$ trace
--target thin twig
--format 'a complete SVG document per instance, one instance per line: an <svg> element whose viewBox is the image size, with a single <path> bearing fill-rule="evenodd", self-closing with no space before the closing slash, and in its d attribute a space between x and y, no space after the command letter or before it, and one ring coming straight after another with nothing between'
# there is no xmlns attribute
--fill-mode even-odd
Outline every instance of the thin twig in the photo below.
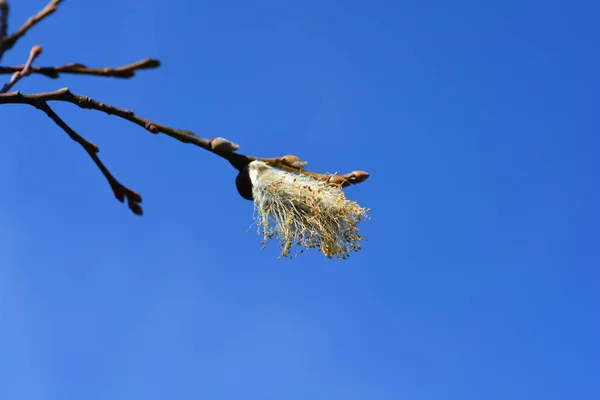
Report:
<svg viewBox="0 0 600 400"><path fill-rule="evenodd" d="M137 115L132 111L119 108L82 95L73 94L67 87L53 92L26 94L15 92L0 94L0 104L28 104L43 109L43 103L54 101L68 102L84 109L90 109L107 113L129 121L145 129L154 134L162 133L182 142L195 145L213 153L225 159L238 170L243 170L251 161L260 160L280 169L310 176L317 179L346 186L363 182L370 175L361 171L355 171L351 173L342 175L326 174L306 171L297 167L299 159L293 156L287 156L275 158L264 158L248 156L230 151L221 151L213 145L216 139L212 140L200 137L188 130L182 130L167 126L144 118ZM73 139L73 133L62 127Z"/></svg>
<svg viewBox="0 0 600 400"><path fill-rule="evenodd" d="M122 203L127 198L129 208L137 215L143 215L143 210L139 204L142 200L141 196L136 192L124 186L112 175L108 169L99 158L97 154L99 150L96 145L86 140L61 119L46 102L41 101L31 105L43 111L60 127L68 134L70 138L80 144L104 175L111 187L116 198Z"/></svg>
<svg viewBox="0 0 600 400"><path fill-rule="evenodd" d="M160 66L160 61L152 58L149 58L115 68L106 67L102 68L91 68L79 63L72 63L60 66L38 67L31 67L31 74L39 74L54 79L59 78L60 74L64 73L69 74L87 75L109 77L123 78L125 79L134 77L136 71L146 69L152 69ZM0 66L0 74L7 74L22 70L23 66Z"/></svg>
<svg viewBox="0 0 600 400"><path fill-rule="evenodd" d="M38 99L32 99L23 97L23 101L18 103L27 104L41 110L61 128L74 141L81 145L103 174L111 187L116 198L121 202L127 199L129 207L135 215L143 215L143 211L141 205L142 199L139 194L120 183L111 173L99 158L97 154L99 151L98 147L93 143L88 141L79 134L57 115L55 111L50 107L46 101ZM9 94L15 94L19 96L18 92L13 92Z"/></svg>
<svg viewBox="0 0 600 400"><path fill-rule="evenodd" d="M24 77L30 75L33 61L41 54L42 50L41 46L37 45L30 50L28 59L26 63L20 71L15 71L12 76L10 80L0 89L0 93L5 93L9 91L18 81Z"/></svg>
<svg viewBox="0 0 600 400"><path fill-rule="evenodd" d="M9 34L7 33L8 27L8 19L9 7L5 0L0 0L0 48L2 47L2 43L7 36Z"/></svg>
<svg viewBox="0 0 600 400"><path fill-rule="evenodd" d="M56 11L57 7L63 0L51 0L45 7L36 14L28 19L19 29L12 34L6 37L2 42L0 46L0 60L4 53L12 48L19 39L23 36L34 26L42 20L50 15Z"/></svg>
<svg viewBox="0 0 600 400"><path fill-rule="evenodd" d="M299 159L293 156L287 156L275 158L263 158L243 155L232 151L219 151L213 147L212 140L200 137L190 131L173 128L144 118L137 115L132 111L113 106L85 96L72 93L68 88L63 88L53 92L29 94L23 94L16 92L0 94L0 104L17 104L21 103L30 104L41 101L59 101L71 103L85 109L91 109L107 113L129 121L155 134L162 133L182 142L193 144L220 156L230 162L236 169L241 170L250 162L256 160L263 161L275 167L285 170L311 176L314 178L340 184L346 186L363 182L368 176L367 172L357 171L341 175L319 173L306 171L296 166Z"/></svg>

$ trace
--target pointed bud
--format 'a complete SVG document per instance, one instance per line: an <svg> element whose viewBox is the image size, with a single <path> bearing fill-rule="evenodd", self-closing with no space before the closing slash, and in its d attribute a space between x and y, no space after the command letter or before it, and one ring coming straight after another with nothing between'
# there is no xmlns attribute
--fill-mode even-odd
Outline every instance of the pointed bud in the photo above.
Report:
<svg viewBox="0 0 600 400"><path fill-rule="evenodd" d="M221 137L217 137L210 142L211 149L216 152L223 152L221 153L233 152L239 149L239 145Z"/></svg>
<svg viewBox="0 0 600 400"><path fill-rule="evenodd" d="M143 214L143 210L141 206L137 203L129 201L128 205L130 209L135 215L142 216Z"/></svg>
<svg viewBox="0 0 600 400"><path fill-rule="evenodd" d="M370 174L364 171L354 171L350 173L350 179L353 184L361 183L362 182L369 178Z"/></svg>
<svg viewBox="0 0 600 400"><path fill-rule="evenodd" d="M291 167L298 169L303 169L308 164L307 162L302 160L298 157L293 155L288 155L281 157L281 161L285 164Z"/></svg>

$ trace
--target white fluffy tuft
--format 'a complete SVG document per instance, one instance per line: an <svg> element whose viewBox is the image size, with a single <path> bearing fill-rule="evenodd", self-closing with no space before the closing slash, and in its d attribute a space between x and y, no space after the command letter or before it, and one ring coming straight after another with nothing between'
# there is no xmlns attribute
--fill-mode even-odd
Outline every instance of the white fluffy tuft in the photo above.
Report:
<svg viewBox="0 0 600 400"><path fill-rule="evenodd" d="M272 167L261 161L252 161L249 166L249 175L253 185L252 189L255 208L255 217L259 232L264 237L263 248L267 240L276 236L282 248L282 257L290 257L293 244L309 250L316 248L329 258L335 257L342 259L347 258L351 252L360 250L363 237L359 235L357 225L362 221L366 221L368 209L362 208L355 202L346 199L340 185L335 185L304 175L288 172Z"/></svg>

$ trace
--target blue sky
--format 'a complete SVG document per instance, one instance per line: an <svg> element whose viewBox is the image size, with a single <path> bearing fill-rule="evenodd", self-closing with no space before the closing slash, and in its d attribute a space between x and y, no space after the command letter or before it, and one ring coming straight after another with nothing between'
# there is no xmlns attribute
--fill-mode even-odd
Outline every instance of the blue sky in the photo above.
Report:
<svg viewBox="0 0 600 400"><path fill-rule="evenodd" d="M275 242L260 250L260 237L246 231L252 223L252 204L236 195L234 170L218 157L108 116L61 103L55 109L78 131L101 147L100 155L121 181L142 193L146 215L138 219L112 197L110 189L85 153L39 111L22 105L1 107L0 180L4 188L0 207L0 398L11 399L371 399L600 399L599 251L598 120L600 57L597 52L599 3L591 1L319 1L288 2L224 0L219 2L106 0L102 2L65 1L57 13L30 32L2 61L6 64L22 64L34 43L45 47L37 66L81 62L93 66L119 65L147 57L161 58L163 66L129 81L69 76L55 81L31 75L16 87L24 93L64 87L206 137L224 136L240 144L243 153L262 156L297 155L308 161L310 169L326 172L370 171L370 180L347 190L347 195L373 210L362 232L370 238L363 251L340 263L316 253L278 262ZM11 2L11 32L46 1Z"/></svg>

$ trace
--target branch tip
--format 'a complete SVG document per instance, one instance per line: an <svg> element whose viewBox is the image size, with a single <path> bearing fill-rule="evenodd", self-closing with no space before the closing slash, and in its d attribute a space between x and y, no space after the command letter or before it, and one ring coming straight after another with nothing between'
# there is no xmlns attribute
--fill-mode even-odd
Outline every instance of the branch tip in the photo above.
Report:
<svg viewBox="0 0 600 400"><path fill-rule="evenodd" d="M51 0L45 7L36 14L27 19L27 21L18 29L12 34L8 36L4 34L3 39L0 43L0 60L4 53L12 48L18 40L28 32L32 27L56 11L57 7L63 0ZM0 17L4 18L8 11L7 5L5 11L5 7L0 8L1 13ZM0 19L0 30L5 30L6 23Z"/></svg>
<svg viewBox="0 0 600 400"><path fill-rule="evenodd" d="M6 93L21 79L26 76L30 75L33 61L40 55L42 50L41 46L37 45L32 47L30 51L29 56L25 64L21 69L14 72L11 77L9 81L0 89L0 93Z"/></svg>
<svg viewBox="0 0 600 400"><path fill-rule="evenodd" d="M139 216L143 216L143 210L141 206L137 203L131 201L127 203L130 209L134 214Z"/></svg>
<svg viewBox="0 0 600 400"><path fill-rule="evenodd" d="M89 75L94 76L111 77L123 79L128 79L135 76L136 71L156 68L161 65L160 60L148 58L133 63L117 67L112 67L92 68L80 63L70 63L59 66L33 67L31 73L43 75L49 78L54 79L59 78L61 74ZM23 66L14 66L6 67L2 66L0 69L0 74L7 74L23 68Z"/></svg>
<svg viewBox="0 0 600 400"><path fill-rule="evenodd" d="M363 182L370 177L370 174L364 171L353 171L350 175L350 179L354 181L353 183L359 183Z"/></svg>
<svg viewBox="0 0 600 400"><path fill-rule="evenodd" d="M30 57L33 58L34 58L40 55L42 51L42 47L40 45L37 45L33 46L30 52Z"/></svg>

